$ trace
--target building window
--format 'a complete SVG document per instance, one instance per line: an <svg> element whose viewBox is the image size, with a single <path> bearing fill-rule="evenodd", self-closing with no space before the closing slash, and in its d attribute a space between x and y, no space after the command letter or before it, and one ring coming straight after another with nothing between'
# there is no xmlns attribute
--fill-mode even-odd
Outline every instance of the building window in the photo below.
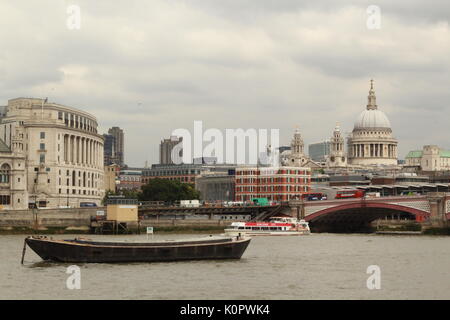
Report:
<svg viewBox="0 0 450 320"><path fill-rule="evenodd" d="M10 166L7 164L3 164L0 168L0 183L9 183L10 170Z"/></svg>
<svg viewBox="0 0 450 320"><path fill-rule="evenodd" d="M0 195L0 204L5 205L9 205L10 203L10 196L8 195Z"/></svg>
<svg viewBox="0 0 450 320"><path fill-rule="evenodd" d="M40 132L40 137L41 139L45 139L45 132Z"/></svg>
<svg viewBox="0 0 450 320"><path fill-rule="evenodd" d="M40 150L45 150L45 143L40 143Z"/></svg>
<svg viewBox="0 0 450 320"><path fill-rule="evenodd" d="M40 163L44 163L45 161L45 154L40 154Z"/></svg>

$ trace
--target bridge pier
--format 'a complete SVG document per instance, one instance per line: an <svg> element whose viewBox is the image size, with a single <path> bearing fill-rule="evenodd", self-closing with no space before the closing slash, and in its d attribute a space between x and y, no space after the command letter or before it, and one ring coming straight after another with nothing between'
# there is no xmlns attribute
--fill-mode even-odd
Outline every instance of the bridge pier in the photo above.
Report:
<svg viewBox="0 0 450 320"><path fill-rule="evenodd" d="M290 210L291 216L296 218L299 219L304 219L305 217L305 208L304 201L302 200L290 200L289 203Z"/></svg>
<svg viewBox="0 0 450 320"><path fill-rule="evenodd" d="M430 215L429 224L433 227L441 228L447 226L446 211L446 193L428 193L427 196L430 206Z"/></svg>

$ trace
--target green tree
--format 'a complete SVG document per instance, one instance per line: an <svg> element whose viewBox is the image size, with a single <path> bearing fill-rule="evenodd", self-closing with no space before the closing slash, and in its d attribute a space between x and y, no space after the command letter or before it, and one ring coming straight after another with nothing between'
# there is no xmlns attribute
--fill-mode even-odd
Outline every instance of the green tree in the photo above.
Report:
<svg viewBox="0 0 450 320"><path fill-rule="evenodd" d="M108 196L112 196L123 195L125 198L130 199L139 199L140 192L136 190L126 190L126 189L118 192L114 192L110 190L108 190L107 194L106 192L101 204L105 205L108 198Z"/></svg>
<svg viewBox="0 0 450 320"><path fill-rule="evenodd" d="M173 202L177 200L192 200L200 198L200 193L196 190L192 184L182 183L178 181L174 181L165 179L151 179L148 184L141 187L142 191L139 195L139 201L158 201Z"/></svg>

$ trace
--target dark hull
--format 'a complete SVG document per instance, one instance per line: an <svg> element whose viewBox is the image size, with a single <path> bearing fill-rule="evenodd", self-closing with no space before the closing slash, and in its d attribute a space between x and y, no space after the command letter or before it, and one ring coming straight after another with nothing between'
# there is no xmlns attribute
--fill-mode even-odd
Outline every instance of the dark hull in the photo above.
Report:
<svg viewBox="0 0 450 320"><path fill-rule="evenodd" d="M240 259L250 242L250 238L238 240L196 241L165 243L143 243L129 244L92 242L94 241L60 240L43 239L29 237L25 239L27 245L44 260L50 260L60 262L93 263L116 262L154 262L209 259Z"/></svg>

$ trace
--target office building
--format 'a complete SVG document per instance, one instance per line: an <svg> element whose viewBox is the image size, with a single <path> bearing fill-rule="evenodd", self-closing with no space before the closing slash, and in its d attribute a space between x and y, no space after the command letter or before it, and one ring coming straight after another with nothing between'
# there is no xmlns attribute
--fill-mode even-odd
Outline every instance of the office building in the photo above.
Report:
<svg viewBox="0 0 450 320"><path fill-rule="evenodd" d="M182 137L171 136L169 139L163 139L160 144L159 155L159 164L162 165L181 164L182 154ZM172 153L176 146L177 148L172 156ZM174 156L177 159L173 159Z"/></svg>
<svg viewBox="0 0 450 320"><path fill-rule="evenodd" d="M112 135L113 152L112 163L115 163L122 167L125 165L124 160L124 130L118 127L113 127L108 130L108 135Z"/></svg>
<svg viewBox="0 0 450 320"><path fill-rule="evenodd" d="M78 109L48 102L47 99L25 98L16 98L8 101L7 109L0 121L0 159L1 181L0 198L5 200L1 204L3 209L23 209L34 206L55 208L63 206L78 207L81 202L94 202L99 206L104 195L103 136L97 133L97 120L93 115Z"/></svg>
<svg viewBox="0 0 450 320"><path fill-rule="evenodd" d="M309 144L308 149L309 156L311 160L319 162L324 162L330 154L331 146L331 142L327 140L328 141L325 141Z"/></svg>
<svg viewBox="0 0 450 320"><path fill-rule="evenodd" d="M235 201L250 201L254 198L258 198L262 197L274 201L287 201L295 199L300 199L302 194L310 191L311 175L311 169L306 167L240 167L236 168L235 185Z"/></svg>

